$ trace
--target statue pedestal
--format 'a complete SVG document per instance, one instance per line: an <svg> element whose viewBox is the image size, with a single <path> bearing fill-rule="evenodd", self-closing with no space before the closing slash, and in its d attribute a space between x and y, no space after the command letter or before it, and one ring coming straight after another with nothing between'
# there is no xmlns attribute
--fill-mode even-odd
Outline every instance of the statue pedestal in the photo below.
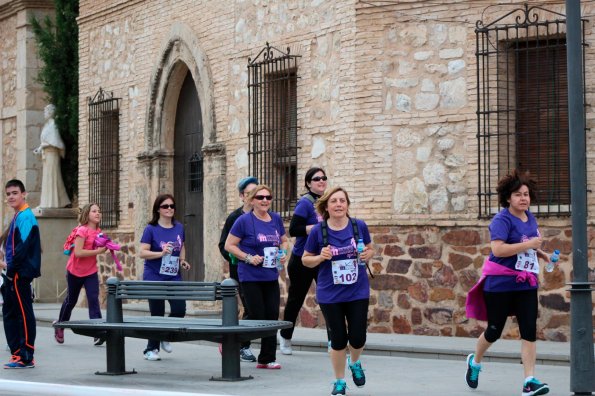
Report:
<svg viewBox="0 0 595 396"><path fill-rule="evenodd" d="M76 210L65 208L36 208L32 210L37 219L40 231L42 252L41 277L36 279L34 283L36 297L36 301L43 302L62 302L65 297L65 293L67 288L66 281L66 264L69 257L63 254L63 246L66 239L74 227L78 225L77 219L78 215Z"/></svg>

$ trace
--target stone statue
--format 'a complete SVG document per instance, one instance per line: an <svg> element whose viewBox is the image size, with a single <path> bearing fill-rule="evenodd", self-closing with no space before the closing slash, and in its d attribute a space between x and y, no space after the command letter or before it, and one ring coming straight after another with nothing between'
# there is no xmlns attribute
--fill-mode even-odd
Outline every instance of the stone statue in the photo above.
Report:
<svg viewBox="0 0 595 396"><path fill-rule="evenodd" d="M60 161L65 156L65 147L54 121L55 106L49 103L44 110L44 117L46 121L41 132L40 139L40 146L32 151L37 155L41 154L42 158L42 182L41 191L40 208L62 208L68 206L71 202L67 194L62 177Z"/></svg>

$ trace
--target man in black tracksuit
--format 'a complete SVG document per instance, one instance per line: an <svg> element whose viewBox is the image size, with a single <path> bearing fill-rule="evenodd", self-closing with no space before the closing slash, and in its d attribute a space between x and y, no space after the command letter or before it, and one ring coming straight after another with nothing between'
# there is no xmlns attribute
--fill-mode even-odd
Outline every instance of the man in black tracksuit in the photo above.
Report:
<svg viewBox="0 0 595 396"><path fill-rule="evenodd" d="M12 355L10 361L4 365L4 369L15 369L34 368L34 346L36 334L36 321L33 309L33 299L31 285L33 279L40 276L41 254L41 249L39 228L35 217L25 200L26 192L23 183L19 180L14 179L7 182L5 188L6 199L10 207L14 209L15 214L10 224L6 242L5 264L6 272L2 288L2 293L4 301L2 308L4 329L9 347Z"/></svg>

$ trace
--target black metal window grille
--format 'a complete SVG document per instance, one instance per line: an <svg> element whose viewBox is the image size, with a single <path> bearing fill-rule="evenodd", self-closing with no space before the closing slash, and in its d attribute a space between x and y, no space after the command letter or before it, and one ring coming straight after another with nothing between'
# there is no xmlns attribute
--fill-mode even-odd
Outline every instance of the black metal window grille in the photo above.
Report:
<svg viewBox="0 0 595 396"><path fill-rule="evenodd" d="M113 98L113 93L109 93L100 88L94 97L88 99L89 113L89 137L88 141L89 151L89 201L98 203L102 211L102 228L116 228L119 220L119 98Z"/></svg>
<svg viewBox="0 0 595 396"><path fill-rule="evenodd" d="M499 178L513 168L529 172L537 182L537 200L532 202L531 211L540 216L570 215L570 200L566 44L565 33L566 23L564 15L537 6L529 7L525 4L524 8L516 9L487 25L480 21L476 23L477 67L478 178L479 218L488 218L499 210L496 188ZM540 20L540 15L551 15L551 20Z"/></svg>
<svg viewBox="0 0 595 396"><path fill-rule="evenodd" d="M203 176L203 159L201 153L195 152L191 157L188 162L188 192L202 192Z"/></svg>
<svg viewBox="0 0 595 396"><path fill-rule="evenodd" d="M254 59L248 58L249 79L248 83L249 95L249 168L252 175L258 177L259 181L270 186L273 194L272 210L280 213L282 217L288 218L297 200L297 60L300 55L290 55L290 49L285 53L267 44Z"/></svg>

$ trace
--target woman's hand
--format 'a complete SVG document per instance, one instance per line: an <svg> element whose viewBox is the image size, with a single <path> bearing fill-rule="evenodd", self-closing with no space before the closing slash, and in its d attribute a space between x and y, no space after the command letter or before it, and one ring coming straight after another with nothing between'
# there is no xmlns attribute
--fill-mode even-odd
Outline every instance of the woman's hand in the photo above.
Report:
<svg viewBox="0 0 595 396"><path fill-rule="evenodd" d="M188 270L192 267L191 266L185 259L181 259L180 262L181 268L185 270Z"/></svg>
<svg viewBox="0 0 595 396"><path fill-rule="evenodd" d="M171 254L173 250L173 246L171 242L167 242L169 243L164 244L162 248L161 257Z"/></svg>
<svg viewBox="0 0 595 396"><path fill-rule="evenodd" d="M261 265L264 259L262 256L257 255L253 255L251 260L250 263L251 264L255 266L257 266Z"/></svg>
<svg viewBox="0 0 595 396"><path fill-rule="evenodd" d="M96 254L102 254L106 252L107 251L107 247L103 246L105 247L101 247L97 248L98 253Z"/></svg>
<svg viewBox="0 0 595 396"><path fill-rule="evenodd" d="M321 259L320 263L321 262L332 259L332 255L330 247L326 246L327 247L323 247L319 256Z"/></svg>
<svg viewBox="0 0 595 396"><path fill-rule="evenodd" d="M372 258L374 254L374 253L373 249L367 246L363 249L365 250L360 254L360 258L361 260L366 262Z"/></svg>

